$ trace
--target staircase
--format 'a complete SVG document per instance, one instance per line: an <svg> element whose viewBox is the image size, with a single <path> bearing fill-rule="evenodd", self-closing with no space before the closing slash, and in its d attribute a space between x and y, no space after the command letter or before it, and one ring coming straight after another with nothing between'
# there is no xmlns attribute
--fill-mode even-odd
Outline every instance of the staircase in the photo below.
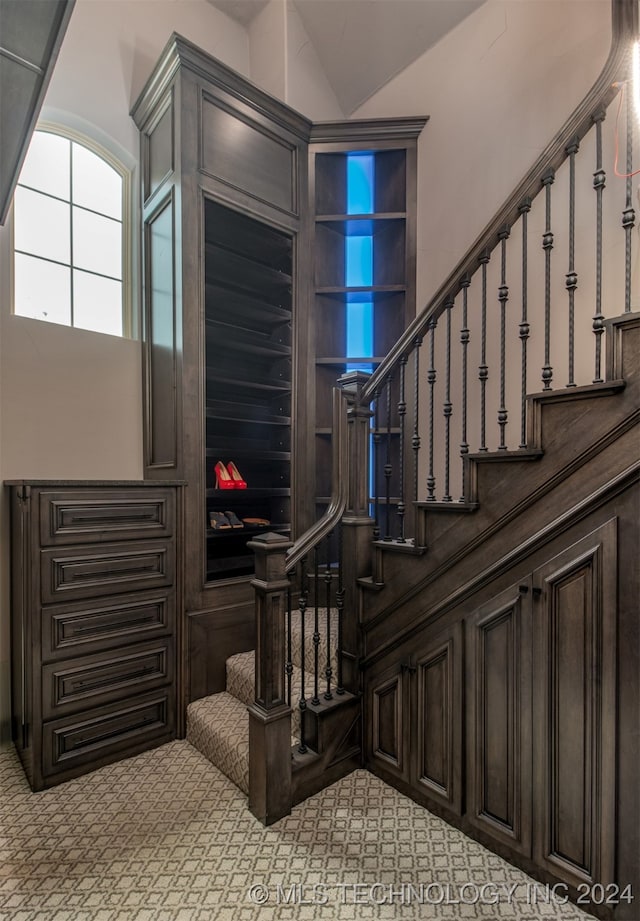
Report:
<svg viewBox="0 0 640 921"><path fill-rule="evenodd" d="M282 674L287 704L291 709L291 760L294 779L294 802L303 799L314 785L314 778L321 776L331 766L360 755L358 700L335 683L339 670L337 639L339 635L339 614L337 609L307 609L306 603L302 609L288 614L287 648L291 652ZM187 710L187 740L248 796L250 787L249 748L249 707L253 706L256 698L255 684L256 666L254 650L231 656L226 663L226 690L191 703ZM335 779L343 773L338 766Z"/></svg>
<svg viewBox="0 0 640 921"><path fill-rule="evenodd" d="M358 370L344 374L334 408L333 496L327 515L293 545L272 534L254 542L257 650L227 660L227 690L189 705L187 738L248 795L250 808L266 825L285 815L293 805L361 764L537 877L567 883L574 899L582 886L636 884L640 802L635 771L640 716L637 537L639 499L640 315L632 288L635 214L632 204L632 145L628 142L626 172L608 187L602 152L605 115L626 73L629 37L637 31L637 5L613 0L613 50L599 80L514 192L371 376ZM576 202L588 196L596 219L589 253L575 252ZM592 165L588 189L575 187L577 151ZM603 222L604 186L615 201L617 222ZM558 264L553 242L569 261ZM628 104L625 130L634 131ZM622 905L615 917L633 917Z"/></svg>

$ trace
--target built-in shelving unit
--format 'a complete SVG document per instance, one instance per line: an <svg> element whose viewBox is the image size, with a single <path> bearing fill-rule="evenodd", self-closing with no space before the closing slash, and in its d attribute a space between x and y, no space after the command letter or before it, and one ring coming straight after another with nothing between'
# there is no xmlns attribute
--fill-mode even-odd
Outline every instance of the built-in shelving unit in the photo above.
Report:
<svg viewBox="0 0 640 921"><path fill-rule="evenodd" d="M291 400L292 237L269 225L208 199L205 203L205 433L205 512L207 580L214 580L249 574L253 571L253 555L246 545L253 535L267 530L290 534ZM228 490L216 487L215 465L220 461L225 464L233 460L248 488ZM211 527L211 512L231 511L243 527L218 529ZM253 525L243 521L247 518L258 518L270 524Z"/></svg>
<svg viewBox="0 0 640 921"><path fill-rule="evenodd" d="M312 204L315 219L314 242L315 279L313 314L315 377L315 406L316 514L320 514L329 501L332 448L330 426L331 391L340 375L351 369L373 371L410 321L414 311L415 239L412 189L415 177L412 147L421 122L410 137L400 138L391 144L383 138L348 136L348 125L344 129L344 141L336 142L335 131L330 142L313 145L311 153L315 198ZM392 414L391 450L397 452L398 435L396 406Z"/></svg>

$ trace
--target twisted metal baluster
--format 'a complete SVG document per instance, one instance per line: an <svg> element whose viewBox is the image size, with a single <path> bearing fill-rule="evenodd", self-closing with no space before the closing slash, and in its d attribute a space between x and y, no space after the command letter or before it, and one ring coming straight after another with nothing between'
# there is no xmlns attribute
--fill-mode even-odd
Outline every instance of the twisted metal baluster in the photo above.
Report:
<svg viewBox="0 0 640 921"><path fill-rule="evenodd" d="M420 364L420 351L423 339L419 336L414 340L414 391L413 395L414 405L414 423L412 439L412 447L414 454L414 477L413 498L414 502L418 500L419 481L418 475L419 459L419 454L421 443L419 427L419 404Z"/></svg>
<svg viewBox="0 0 640 921"><path fill-rule="evenodd" d="M462 295L462 324L460 332L460 340L462 347L462 399L460 456L462 461L462 491L459 502L465 502L465 469L464 458L469 453L467 408L468 388L468 350L470 338L470 331L468 327L468 290L471 283L470 276L466 275L461 281Z"/></svg>
<svg viewBox="0 0 640 921"><path fill-rule="evenodd" d="M569 301L569 329L568 333L569 351L568 361L569 371L569 380L566 387L576 387L574 366L575 358L575 293L578 283L578 277L575 267L575 157L579 149L579 141L576 137L565 149L569 155L569 265L566 277L566 285Z"/></svg>
<svg viewBox="0 0 640 921"><path fill-rule="evenodd" d="M301 663L301 687L299 704L300 718L300 742L298 750L301 754L306 753L307 749L305 742L305 713L307 708L306 693L305 633L305 618L308 595L308 582L306 574L307 558L305 555L300 562L300 569L301 575L299 605L301 634L300 641Z"/></svg>
<svg viewBox="0 0 640 921"><path fill-rule="evenodd" d="M319 646L320 642L319 621L319 612L318 608L319 598L319 549L317 545L314 550L314 630L312 638L314 652L313 656L314 660L314 674L313 678L314 692L311 702L314 706L320 704L319 695Z"/></svg>
<svg viewBox="0 0 640 921"><path fill-rule="evenodd" d="M627 134L626 155L626 200L622 218L622 223L625 233L625 313L631 311L631 285L632 263L632 231L635 224L635 212L632 206L632 185L633 159L633 125L632 94L628 86L626 96L626 130Z"/></svg>
<svg viewBox="0 0 640 921"><path fill-rule="evenodd" d="M603 194L606 183L606 174L603 167L602 148L602 123L605 118L605 110L593 115L596 128L596 169L593 175L593 186L596 193L596 276L595 309L592 323L592 327L595 338L595 374L593 382L598 383L603 381L601 372L602 338L604 331L604 316L602 312L602 274L603 252Z"/></svg>
<svg viewBox="0 0 640 921"><path fill-rule="evenodd" d="M379 415L380 391L376 389L374 397L374 429L372 438L373 444L373 476L374 498L374 516L373 539L378 541L380 537L379 502L379 457L381 446L381 436L379 426Z"/></svg>
<svg viewBox="0 0 640 921"><path fill-rule="evenodd" d="M488 367L486 363L487 325L487 268L490 256L486 249L479 259L481 265L482 281L481 330L481 362L479 366L478 376L480 383L480 415L481 437L480 452L487 452L486 437L486 386L488 378Z"/></svg>
<svg viewBox="0 0 640 921"><path fill-rule="evenodd" d="M429 467L427 481L427 501L435 501L435 488L436 482L434 472L434 402L436 377L435 360L435 333L437 325L437 320L433 317L429 322L428 327L430 334L430 365L427 376L427 380L429 384Z"/></svg>
<svg viewBox="0 0 640 921"><path fill-rule="evenodd" d="M443 406L443 411L445 426L445 454L444 487L443 501L452 502L450 491L450 429L452 412L451 393L451 314L454 303L454 299L450 297L445 301L446 321L445 383L445 398Z"/></svg>
<svg viewBox="0 0 640 921"><path fill-rule="evenodd" d="M501 245L501 281L498 293L500 305L500 404L497 416L498 424L500 431L500 439L498 450L506 451L506 425L508 421L508 412L506 407L506 306L509 295L509 291L506 281L506 246L511 230L507 227L503 227L498 235Z"/></svg>
<svg viewBox="0 0 640 921"><path fill-rule="evenodd" d="M343 686L343 619L345 591L343 581L343 533L342 522L338 523L338 585L336 593L337 623L338 636L337 639L338 650L337 655L337 678L336 695L342 695L346 692Z"/></svg>
<svg viewBox="0 0 640 921"><path fill-rule="evenodd" d="M526 429L526 406L527 384L527 343L530 332L528 320L528 214L531 209L531 200L527 199L520 205L519 210L522 220L522 306L521 321L519 327L519 335L521 342L521 439L519 447L524 450L527 446Z"/></svg>
<svg viewBox="0 0 640 921"><path fill-rule="evenodd" d="M331 558L330 542L333 531L326 537L326 560L324 577L325 589L326 631L327 655L325 669L326 689L324 695L324 700L331 700L333 696L331 690L332 669L331 664L331 589L332 585Z"/></svg>
<svg viewBox="0 0 640 921"><path fill-rule="evenodd" d="M399 533L398 542L405 543L405 536L404 532L405 526L404 477L404 447L406 406L405 393L405 382L406 368L408 360L407 356L403 356L400 361L399 392L398 410L400 431L399 438L399 500L397 508L398 521L399 525Z"/></svg>
<svg viewBox="0 0 640 921"><path fill-rule="evenodd" d="M554 243L554 237L551 227L551 187L555 178L555 171L551 168L541 180L545 188L545 230L542 244L545 255L545 327L544 364L541 377L544 390L550 390L553 376L553 370L550 364L551 299L551 253Z"/></svg>

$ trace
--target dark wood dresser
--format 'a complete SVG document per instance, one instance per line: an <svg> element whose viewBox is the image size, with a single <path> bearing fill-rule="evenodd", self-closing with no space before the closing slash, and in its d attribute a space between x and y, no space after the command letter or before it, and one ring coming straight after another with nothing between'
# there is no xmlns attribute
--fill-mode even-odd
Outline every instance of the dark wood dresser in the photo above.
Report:
<svg viewBox="0 0 640 921"><path fill-rule="evenodd" d="M180 683L181 566L178 552L182 502L180 484L148 481L61 481L23 480L6 482L11 498L11 561L12 729L16 747L33 790L40 790L173 739L180 733L178 690Z"/></svg>

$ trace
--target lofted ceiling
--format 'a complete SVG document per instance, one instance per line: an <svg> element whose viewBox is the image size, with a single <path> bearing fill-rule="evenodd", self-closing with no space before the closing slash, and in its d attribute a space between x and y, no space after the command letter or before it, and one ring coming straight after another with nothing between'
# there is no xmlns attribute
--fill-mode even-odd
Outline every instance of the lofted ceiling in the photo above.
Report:
<svg viewBox="0 0 640 921"><path fill-rule="evenodd" d="M351 115L356 108L438 41L480 5L485 0L291 0L296 8L337 98L346 116ZM266 6L269 0L209 0L212 4L245 26Z"/></svg>

